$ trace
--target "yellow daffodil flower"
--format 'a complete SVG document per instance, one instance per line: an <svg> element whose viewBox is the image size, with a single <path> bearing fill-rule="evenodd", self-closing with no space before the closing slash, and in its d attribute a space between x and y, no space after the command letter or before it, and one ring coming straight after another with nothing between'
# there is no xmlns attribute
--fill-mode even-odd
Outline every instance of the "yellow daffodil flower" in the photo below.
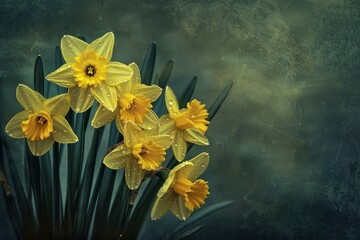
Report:
<svg viewBox="0 0 360 240"><path fill-rule="evenodd" d="M73 143L79 141L65 117L70 107L70 98L68 94L63 94L47 99L37 92L24 85L20 84L16 90L16 96L18 101L25 110L16 114L8 123L5 128L6 131L10 137L17 138L26 138L29 147L32 153L37 156L41 156L47 152L55 141L61 143Z"/></svg>
<svg viewBox="0 0 360 240"><path fill-rule="evenodd" d="M72 109L76 112L83 112L90 108L94 101L94 97L102 105L111 111L115 110L117 106L117 97L115 85L129 80L132 75L132 69L127 65L117 62L111 61L114 42L114 34L110 32L89 44L73 36L65 35L61 40L61 51L66 63L54 72L51 73L45 77L50 81L67 88L71 99L70 103Z"/></svg>
<svg viewBox="0 0 360 240"><path fill-rule="evenodd" d="M182 161L185 157L187 150L187 142L193 143L199 145L209 145L208 139L204 135L207 129L207 125L211 122L205 119L208 117L208 112L205 108L205 104L201 104L201 102L195 99L188 103L187 104L187 108L179 109L178 101L174 93L170 87L166 87L165 96L165 100L167 108L169 114L163 115L160 119L160 134L170 134L173 138L173 142L172 147L175 157L178 161Z"/></svg>
<svg viewBox="0 0 360 240"><path fill-rule="evenodd" d="M117 108L113 112L100 105L98 108L92 121L92 126L96 128L103 126L110 122L116 118L116 125L119 131L123 132L124 125L127 121L131 121L137 124L144 129L158 128L158 118L155 113L151 110L152 106L151 102L155 101L161 94L162 90L161 88L155 85L149 86L141 84L141 80L139 68L135 63L131 63L130 66L133 71L132 79L116 86L118 103Z"/></svg>
<svg viewBox="0 0 360 240"><path fill-rule="evenodd" d="M124 138L124 144L121 144L104 157L103 163L109 168L116 170L121 168L125 168L125 177L128 187L133 190L139 187L145 175L146 171L156 170L165 159L166 150L171 146L171 137L168 135L158 135L157 130L151 130L151 131L142 129L133 122L129 120L125 125L123 130Z"/></svg>
<svg viewBox="0 0 360 240"><path fill-rule="evenodd" d="M151 216L152 220L157 220L166 214L170 210L179 220L186 220L194 210L200 208L200 205L205 203L204 201L210 193L207 182L201 179L196 180L207 168L209 161L209 153L202 153L190 160L182 162L171 170L165 182L158 192L156 202L155 202L151 212Z"/></svg>

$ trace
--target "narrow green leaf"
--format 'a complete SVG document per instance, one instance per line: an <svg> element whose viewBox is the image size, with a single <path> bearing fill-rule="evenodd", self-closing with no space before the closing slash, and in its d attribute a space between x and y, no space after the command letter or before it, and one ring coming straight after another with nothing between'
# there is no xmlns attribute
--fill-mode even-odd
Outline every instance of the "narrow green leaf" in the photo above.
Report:
<svg viewBox="0 0 360 240"><path fill-rule="evenodd" d="M142 81L143 84L150 85L152 78L155 64L156 52L156 44L153 42L149 47L143 62L141 66L140 72Z"/></svg>
<svg viewBox="0 0 360 240"><path fill-rule="evenodd" d="M183 229L189 226L194 222L214 212L229 206L233 204L235 202L231 201L222 201L224 202L217 203L207 207L203 208L200 209L193 214L185 221L178 224L174 231L174 232L178 232Z"/></svg>
<svg viewBox="0 0 360 240"><path fill-rule="evenodd" d="M213 103L208 110L209 114L208 119L211 120L215 115L222 105L226 98L228 94L232 87L233 83L232 80L222 91L217 98Z"/></svg>
<svg viewBox="0 0 360 240"><path fill-rule="evenodd" d="M179 100L179 107L181 108L185 108L187 103L188 102L189 102L192 96L196 86L198 78L196 77L198 76L193 76L195 77L191 80L183 91L181 95L180 93Z"/></svg>
<svg viewBox="0 0 360 240"><path fill-rule="evenodd" d="M161 88L165 88L166 85L171 75L171 73L173 69L174 65L174 61L173 60L169 60L164 67L162 72L157 80L158 84L157 85Z"/></svg>
<svg viewBox="0 0 360 240"><path fill-rule="evenodd" d="M104 129L103 127L94 130L94 134L92 140L91 147L90 147L83 176L80 187L78 191L76 203L75 202L76 208L76 213L74 223L75 233L74 237L81 236L83 233L84 226L86 218L86 212L89 202L92 184L95 170L96 158L101 141Z"/></svg>
<svg viewBox="0 0 360 240"><path fill-rule="evenodd" d="M53 146L53 196L52 200L53 200L52 204L53 218L53 238L60 238L61 235L62 237L62 213L61 209L62 201L62 197L60 183L60 173L59 175L60 167L60 147L59 145L56 141Z"/></svg>
<svg viewBox="0 0 360 240"><path fill-rule="evenodd" d="M52 237L53 227L52 204L52 172L49 154L47 153L39 158L40 166L40 180L42 204L42 215L39 222L39 226L40 234L41 238L45 238L47 239Z"/></svg>
<svg viewBox="0 0 360 240"><path fill-rule="evenodd" d="M184 232L179 234L175 234L173 238L170 239L179 240L184 239L193 235L199 231L204 227L204 225L200 225Z"/></svg>
<svg viewBox="0 0 360 240"><path fill-rule="evenodd" d="M44 95L44 74L42 61L41 56L38 56L36 59L35 63L34 72L34 87L35 91L39 92L40 94Z"/></svg>

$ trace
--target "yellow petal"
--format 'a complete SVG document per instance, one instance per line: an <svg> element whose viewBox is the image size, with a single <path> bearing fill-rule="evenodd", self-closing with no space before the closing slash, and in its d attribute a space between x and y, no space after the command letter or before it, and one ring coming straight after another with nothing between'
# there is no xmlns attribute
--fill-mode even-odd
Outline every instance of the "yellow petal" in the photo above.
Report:
<svg viewBox="0 0 360 240"><path fill-rule="evenodd" d="M117 96L116 89L114 86L110 86L106 84L102 84L97 87L91 87L90 89L91 93L99 103L109 110L113 112L116 108L118 103L117 100Z"/></svg>
<svg viewBox="0 0 360 240"><path fill-rule="evenodd" d="M130 121L128 121L125 125L123 132L124 132L124 141L126 145L126 146L130 147L137 143L141 142L140 141L144 136L142 130L134 123Z"/></svg>
<svg viewBox="0 0 360 240"><path fill-rule="evenodd" d="M169 191L162 197L157 199L155 202L151 212L151 219L154 220L160 219L163 216L169 211L170 207L174 197L176 197L173 193L173 191Z"/></svg>
<svg viewBox="0 0 360 240"><path fill-rule="evenodd" d="M185 158L187 150L187 142L183 139L184 131L176 130L175 132L174 139L172 147L172 149L174 153L175 158L180 162Z"/></svg>
<svg viewBox="0 0 360 240"><path fill-rule="evenodd" d="M170 210L179 220L185 220L191 215L192 211L191 211L185 207L185 200L183 196L177 195L174 197L171 205Z"/></svg>
<svg viewBox="0 0 360 240"><path fill-rule="evenodd" d="M193 143L199 145L209 145L209 142L207 138L198 130L193 128L189 128L184 131L184 137L185 141Z"/></svg>
<svg viewBox="0 0 360 240"><path fill-rule="evenodd" d="M131 160L127 161L126 160L125 172L125 176L126 182L128 186L131 190L133 190L137 189L140 185L144 176L146 171L141 169L136 158L132 158Z"/></svg>
<svg viewBox="0 0 360 240"><path fill-rule="evenodd" d="M147 137L142 140L144 142L150 141L150 140L154 143L159 145L167 149L171 146L172 142L172 139L170 135L157 135L153 136Z"/></svg>
<svg viewBox="0 0 360 240"><path fill-rule="evenodd" d="M29 113L25 111L23 111L18 113L7 123L7 124L5 128L6 133L11 137L14 138L24 138L25 136L22 130L21 125L22 122L28 119Z"/></svg>
<svg viewBox="0 0 360 240"><path fill-rule="evenodd" d="M20 83L16 90L16 97L18 101L22 106L25 110L31 113L34 113L43 109L43 103L45 99L41 94L33 90L27 86Z"/></svg>
<svg viewBox="0 0 360 240"><path fill-rule="evenodd" d="M133 73L132 69L128 66L119 62L109 62L108 65L106 81L108 85L114 86L119 84L130 80L133 74Z"/></svg>
<svg viewBox="0 0 360 240"><path fill-rule="evenodd" d="M48 81L53 82L62 87L68 88L76 86L77 84L73 75L74 74L74 70L72 69L70 64L65 63L65 64L53 72L47 75L46 78Z"/></svg>
<svg viewBox="0 0 360 240"><path fill-rule="evenodd" d="M191 162L193 164L193 168L189 171L189 169L185 169L185 168L181 170L180 174L187 178L191 181L195 181L207 168L209 163L210 158L208 153L204 152L198 155L190 160L188 161Z"/></svg>
<svg viewBox="0 0 360 240"><path fill-rule="evenodd" d="M115 119L118 111L120 110L118 109L117 109L113 112L107 109L101 105L100 104L92 120L91 124L94 128L98 128L105 125L109 123Z"/></svg>
<svg viewBox="0 0 360 240"><path fill-rule="evenodd" d="M89 109L92 105L94 101L94 97L90 94L90 88L82 88L75 86L76 87L69 88L68 92L70 96L70 103L71 107L74 111L78 113L80 112L84 112Z"/></svg>
<svg viewBox="0 0 360 240"><path fill-rule="evenodd" d="M70 98L69 94L63 94L47 99L44 103L45 111L49 113L51 115L60 115L64 116L68 113L70 106Z"/></svg>
<svg viewBox="0 0 360 240"><path fill-rule="evenodd" d="M132 94L137 95L142 95L151 99L151 103L152 102L158 99L162 92L162 89L156 85L146 86L148 85L140 84L136 84L133 86L132 93Z"/></svg>
<svg viewBox="0 0 360 240"><path fill-rule="evenodd" d="M54 115L53 117L52 115L53 125L54 130L52 134L52 135L55 141L61 143L74 143L78 141L78 138L67 121L64 116L60 115Z"/></svg>
<svg viewBox="0 0 360 240"><path fill-rule="evenodd" d="M174 93L171 88L167 86L165 92L165 104L166 102L167 109L171 117L174 117L179 111L179 107L177 99Z"/></svg>
<svg viewBox="0 0 360 240"><path fill-rule="evenodd" d="M109 62L112 57L113 48L115 39L114 35L112 32L108 32L101 37L95 40L91 43L89 44L88 49L94 50L97 54L104 57L108 60Z"/></svg>
<svg viewBox="0 0 360 240"><path fill-rule="evenodd" d="M138 124L141 128L146 129L148 134L151 135L158 134L159 130L159 120L156 114L153 110L149 109L149 111L144 117L143 122Z"/></svg>
<svg viewBox="0 0 360 240"><path fill-rule="evenodd" d="M118 113L117 115L116 118L115 122L116 120L116 126L119 131L122 135L124 135L123 130L124 132L124 124L120 118Z"/></svg>
<svg viewBox="0 0 360 240"><path fill-rule="evenodd" d="M103 163L109 168L115 170L125 167L126 163L126 161L131 161L132 157L131 152L131 148L126 147L124 144L118 145L115 149L105 156Z"/></svg>
<svg viewBox="0 0 360 240"><path fill-rule="evenodd" d="M54 142L54 140L52 136L49 137L42 140L34 141L27 139L27 141L29 148L33 155L37 156L41 156L48 152Z"/></svg>
<svg viewBox="0 0 360 240"><path fill-rule="evenodd" d="M78 38L68 35L64 35L62 39L61 40L61 51L64 58L67 63L71 63L75 61L75 57L79 55L85 51L88 45L87 43Z"/></svg>
<svg viewBox="0 0 360 240"><path fill-rule="evenodd" d="M137 84L139 83L140 85L141 81L140 71L137 64L133 62L134 63L129 64L129 67L133 70L133 74L131 79L131 83L133 84Z"/></svg>
<svg viewBox="0 0 360 240"><path fill-rule="evenodd" d="M170 118L169 114L164 114L166 115L161 116L159 120L160 125L159 130L159 134L162 134L171 135L174 131L176 127L175 128L175 123L173 119Z"/></svg>

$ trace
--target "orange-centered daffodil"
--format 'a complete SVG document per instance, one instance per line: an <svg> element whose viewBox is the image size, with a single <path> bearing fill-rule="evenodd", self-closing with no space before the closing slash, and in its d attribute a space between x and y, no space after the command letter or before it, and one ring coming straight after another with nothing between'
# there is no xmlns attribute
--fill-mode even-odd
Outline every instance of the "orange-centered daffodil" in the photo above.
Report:
<svg viewBox="0 0 360 240"><path fill-rule="evenodd" d="M16 94L17 99L24 109L25 110L15 115L8 123L5 128L6 131L10 137L17 138L26 138L29 147L32 153L37 156L41 156L47 152L55 141L61 143L73 143L79 140L64 117L70 109L70 98L68 94L63 94L47 99L37 92L24 85L21 84L17 87Z"/></svg>
<svg viewBox="0 0 360 240"><path fill-rule="evenodd" d="M166 87L165 96L165 101L169 114L163 115L160 119L160 134L170 134L173 138L173 142L172 147L175 157L178 161L182 161L185 157L187 150L187 142L193 143L199 145L208 145L208 139L204 135L208 127L207 126L210 122L206 119L208 116L208 112L205 108L205 104L201 104L201 102L195 99L188 103L187 102L187 107L183 109L179 109L179 105L176 97L174 93L170 87Z"/></svg>
<svg viewBox="0 0 360 240"><path fill-rule="evenodd" d="M125 177L128 187L133 190L139 187L145 175L146 171L156 170L165 159L166 150L171 146L171 137L168 135L158 135L158 129L150 130L146 130L142 129L133 122L131 120L125 124L123 131L124 137L124 143L118 146L108 154L104 158L103 162L108 168L116 170L121 168L125 168Z"/></svg>
<svg viewBox="0 0 360 240"><path fill-rule="evenodd" d="M207 168L209 161L209 153L202 153L190 160L182 162L171 170L165 182L158 192L156 202L155 202L151 213L151 217L153 220L157 220L166 214L169 210L180 220L186 220L194 210L200 208L201 205L205 203L205 200L210 193L207 182L201 179L197 179L205 170Z"/></svg>
<svg viewBox="0 0 360 240"><path fill-rule="evenodd" d="M132 69L127 65L117 62L111 61L114 42L114 34L110 32L89 44L73 36L65 35L61 40L61 51L66 63L58 69L46 76L48 80L68 89L71 100L71 108L76 112L83 112L90 108L93 103L95 98L99 103L110 111L114 111L117 106L117 96L115 86L130 79L132 75Z"/></svg>
<svg viewBox="0 0 360 240"><path fill-rule="evenodd" d="M151 102L154 102L161 95L162 89L155 85L149 86L141 84L141 80L139 68L135 63L131 63L129 66L133 71L133 75L131 79L116 86L118 103L116 108L113 112L100 105L96 112L91 125L96 128L103 126L115 119L116 119L116 125L119 131L122 132L126 122L131 121L137 124L144 129L149 129L158 128L158 118L151 108L152 108Z"/></svg>

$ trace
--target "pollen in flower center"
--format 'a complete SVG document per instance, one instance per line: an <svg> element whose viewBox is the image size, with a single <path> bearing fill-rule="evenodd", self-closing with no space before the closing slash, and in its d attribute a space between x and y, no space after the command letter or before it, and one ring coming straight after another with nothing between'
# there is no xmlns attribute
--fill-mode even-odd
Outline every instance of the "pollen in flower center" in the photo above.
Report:
<svg viewBox="0 0 360 240"><path fill-rule="evenodd" d="M40 111L33 114L30 114L27 120L26 120L21 123L21 128L26 138L32 141L35 141L42 140L49 137L53 131L53 121L50 114L44 111Z"/></svg>
<svg viewBox="0 0 360 240"><path fill-rule="evenodd" d="M120 110L119 115L120 113L120 118L124 123L128 121L132 121L136 123L142 123L145 116L149 111L149 110L152 106L151 101L151 99L141 95L137 96L127 93L123 94L119 100Z"/></svg>
<svg viewBox="0 0 360 240"><path fill-rule="evenodd" d="M138 159L138 163L140 167L141 168L148 171L157 169L160 165L165 159L165 148L151 141L146 142L148 143L138 143L132 146L132 155L136 158Z"/></svg>
<svg viewBox="0 0 360 240"><path fill-rule="evenodd" d="M204 201L210 193L208 190L209 188L207 182L201 179L194 181L196 182L192 182L188 179L183 177L178 177L173 181L172 186L173 191L180 195L184 197L185 201L185 207L192 211L195 209L200 208L200 205L205 203L205 201Z"/></svg>
<svg viewBox="0 0 360 240"><path fill-rule="evenodd" d="M96 71L95 67L92 65L88 65L85 70L86 75L90 77L93 77L95 75Z"/></svg>
<svg viewBox="0 0 360 240"><path fill-rule="evenodd" d="M99 55L94 51L88 50L83 53L75 57L75 62L71 66L74 71L73 75L79 87L84 88L90 87L92 86L96 87L101 84L101 82L105 80L107 76L108 60L104 57Z"/></svg>

